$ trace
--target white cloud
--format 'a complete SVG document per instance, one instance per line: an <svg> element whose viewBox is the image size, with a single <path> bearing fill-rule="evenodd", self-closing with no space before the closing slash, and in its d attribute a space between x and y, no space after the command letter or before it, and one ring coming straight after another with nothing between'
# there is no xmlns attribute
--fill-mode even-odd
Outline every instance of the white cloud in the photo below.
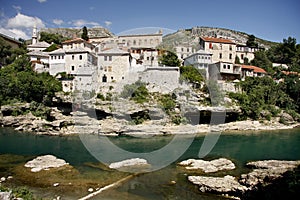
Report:
<svg viewBox="0 0 300 200"><path fill-rule="evenodd" d="M0 33L1 33L5 35L9 36L16 39L23 38L30 38L30 36L29 36L23 31L19 29L10 29L0 28Z"/></svg>
<svg viewBox="0 0 300 200"><path fill-rule="evenodd" d="M31 28L35 25L39 28L44 28L45 26L45 25L41 19L37 17L33 17L21 14L22 13L18 13L15 17L8 19L7 26L7 28L14 28L18 29L23 28Z"/></svg>
<svg viewBox="0 0 300 200"><path fill-rule="evenodd" d="M52 22L57 25L60 25L64 23L64 21L60 19L53 19L53 21Z"/></svg>
<svg viewBox="0 0 300 200"><path fill-rule="evenodd" d="M78 19L80 20L75 20L71 22L72 25L76 27L80 27L80 28L84 26L90 26L88 25L95 26L99 26L99 23L90 21L82 20L84 19Z"/></svg>
<svg viewBox="0 0 300 200"><path fill-rule="evenodd" d="M113 23L110 21L106 21L104 22L107 27L108 27Z"/></svg>
<svg viewBox="0 0 300 200"><path fill-rule="evenodd" d="M48 0L38 0L38 2L43 3L47 1Z"/></svg>

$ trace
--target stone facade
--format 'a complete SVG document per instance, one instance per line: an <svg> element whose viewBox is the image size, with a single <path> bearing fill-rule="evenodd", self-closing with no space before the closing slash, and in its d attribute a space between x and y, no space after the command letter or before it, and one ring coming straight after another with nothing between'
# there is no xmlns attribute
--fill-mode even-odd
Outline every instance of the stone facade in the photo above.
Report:
<svg viewBox="0 0 300 200"><path fill-rule="evenodd" d="M129 52L127 52L117 48L112 48L114 49L109 49L98 53L98 60L99 78L100 82L104 83L118 82L125 79L125 75L129 72L130 64L131 60Z"/></svg>
<svg viewBox="0 0 300 200"><path fill-rule="evenodd" d="M245 59L248 59L248 63L249 62L254 59L254 53L260 49L258 48L254 48L248 47L245 45L237 44L236 47L236 55L239 59L240 63L244 64Z"/></svg>
<svg viewBox="0 0 300 200"><path fill-rule="evenodd" d="M225 62L234 63L236 54L236 44L232 41L228 39L218 38L200 37L200 49L204 50L210 53L212 53L212 62L214 63L221 62Z"/></svg>
<svg viewBox="0 0 300 200"><path fill-rule="evenodd" d="M191 46L176 46L175 48L176 54L181 61L184 61L185 58L193 54L194 52L195 54L195 49Z"/></svg>

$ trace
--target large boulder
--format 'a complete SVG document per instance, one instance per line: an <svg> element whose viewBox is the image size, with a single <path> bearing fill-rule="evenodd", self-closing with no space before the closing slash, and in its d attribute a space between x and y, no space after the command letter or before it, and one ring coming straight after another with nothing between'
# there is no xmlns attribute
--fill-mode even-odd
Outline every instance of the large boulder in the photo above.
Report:
<svg viewBox="0 0 300 200"><path fill-rule="evenodd" d="M233 176L227 175L228 176L221 177L217 177L197 176L188 176L188 180L194 184L199 186L199 190L202 192L206 192L217 193L226 194L243 193L248 190L248 188L240 184Z"/></svg>
<svg viewBox="0 0 300 200"><path fill-rule="evenodd" d="M231 161L227 159L223 158L218 158L220 159L210 160L212 161L207 161L199 159L198 160L194 159L190 159L183 161L179 163L178 164L185 167L188 170L201 170L206 173L210 173L219 171L224 170L230 170L235 169L235 164Z"/></svg>
<svg viewBox="0 0 300 200"><path fill-rule="evenodd" d="M68 165L68 163L62 159L59 159L52 155L46 155L44 156L40 156L32 160L27 162L24 167L31 168L32 173L33 172L38 172L42 170L49 170L49 168L58 168L63 166Z"/></svg>

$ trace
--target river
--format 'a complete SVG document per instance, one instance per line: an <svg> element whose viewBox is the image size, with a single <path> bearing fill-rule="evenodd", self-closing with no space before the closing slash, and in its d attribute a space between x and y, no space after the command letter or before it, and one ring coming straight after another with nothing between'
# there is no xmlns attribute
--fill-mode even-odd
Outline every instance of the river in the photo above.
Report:
<svg viewBox="0 0 300 200"><path fill-rule="evenodd" d="M0 177L11 175L14 177L10 184L14 186L26 185L30 189L39 197L52 199L60 195L64 199L75 199L88 194L87 188L93 186L89 182L105 181L109 183L113 182L127 175L126 173L118 173L114 171L106 171L102 169L98 169L87 163L100 163L89 152L82 143L79 136L56 136L36 135L28 133L21 133L8 128L0 128L0 154L2 161L0 159ZM229 174L237 176L247 171L245 164L250 161L269 159L292 160L300 160L300 129L293 129L291 130L269 131L249 132L236 132L222 133L218 141L212 150L204 159L211 160L209 159L224 157L233 161L236 165L237 169L229 172L222 172L215 175L222 175ZM116 188L110 190L93 198L94 199L185 199L224 199L223 197L210 194L201 194L196 187L191 184L187 181L187 176L196 172L188 172L176 166L176 162L191 158L197 158L198 153L205 136L196 136L190 147L183 155L170 165L159 170L138 175ZM22 165L27 161L39 155L44 155L51 154L56 156L65 160L77 170L79 174L76 179L83 188L75 191L71 187L65 188L60 190L54 187L36 184L32 184L17 177L15 167ZM125 136L119 137L110 137L111 141L124 149L136 152L149 152L158 149L167 144L171 140L173 136L160 136L140 138ZM172 183L174 180L176 184Z"/></svg>

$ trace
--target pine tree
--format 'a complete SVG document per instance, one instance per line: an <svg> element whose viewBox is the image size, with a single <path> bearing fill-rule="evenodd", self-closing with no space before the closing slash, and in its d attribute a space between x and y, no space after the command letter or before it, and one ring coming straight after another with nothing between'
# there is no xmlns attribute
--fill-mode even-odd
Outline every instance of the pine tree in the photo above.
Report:
<svg viewBox="0 0 300 200"><path fill-rule="evenodd" d="M87 27L85 26L84 25L82 32L83 30L82 36L81 34L81 38L87 41L89 40Z"/></svg>

